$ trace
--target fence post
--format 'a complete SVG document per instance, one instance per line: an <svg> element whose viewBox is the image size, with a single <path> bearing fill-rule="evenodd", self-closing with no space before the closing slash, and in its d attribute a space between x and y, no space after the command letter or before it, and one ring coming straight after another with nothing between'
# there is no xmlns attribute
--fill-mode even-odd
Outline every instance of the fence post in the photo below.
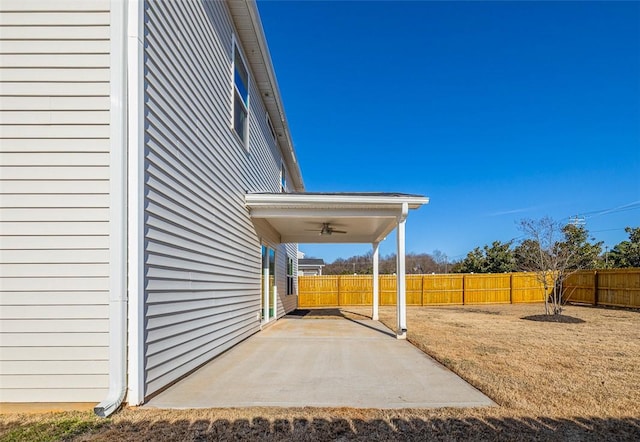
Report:
<svg viewBox="0 0 640 442"><path fill-rule="evenodd" d="M338 308L340 305L340 288L341 276L338 276L337 279L337 302Z"/></svg>
<svg viewBox="0 0 640 442"><path fill-rule="evenodd" d="M510 304L513 304L513 274L511 271L510 276L510 282L509 280L510 286Z"/></svg>
<svg viewBox="0 0 640 442"><path fill-rule="evenodd" d="M597 270L595 270L594 273L594 306L597 306L599 301L599 292L598 294L599 288L599 274Z"/></svg>
<svg viewBox="0 0 640 442"><path fill-rule="evenodd" d="M466 286L465 282L466 276L464 273L462 276L462 305L465 305L465 296Z"/></svg>

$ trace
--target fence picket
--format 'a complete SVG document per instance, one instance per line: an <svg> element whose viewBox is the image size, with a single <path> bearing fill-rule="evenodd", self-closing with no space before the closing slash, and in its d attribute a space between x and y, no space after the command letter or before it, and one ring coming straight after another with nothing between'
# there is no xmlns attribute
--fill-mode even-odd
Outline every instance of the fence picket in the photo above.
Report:
<svg viewBox="0 0 640 442"><path fill-rule="evenodd" d="M407 305L449 305L503 303L522 303L543 302L546 295L543 286L534 273L512 273L510 274L451 274L407 275ZM640 308L640 269L610 269L581 271L570 275L564 283L564 292L570 302L615 306ZM372 275L325 276L302 276L298 278L299 296L298 307L326 307L372 305ZM379 275L380 296L379 305L396 305L396 275Z"/></svg>

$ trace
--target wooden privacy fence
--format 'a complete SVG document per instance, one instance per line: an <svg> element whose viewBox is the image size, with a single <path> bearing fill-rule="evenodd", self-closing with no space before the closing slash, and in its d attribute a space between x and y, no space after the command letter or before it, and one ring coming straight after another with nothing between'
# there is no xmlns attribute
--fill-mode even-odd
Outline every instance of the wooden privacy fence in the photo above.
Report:
<svg viewBox="0 0 640 442"><path fill-rule="evenodd" d="M569 276L565 282L563 295L569 302L596 305L640 308L640 267L630 269L615 269L580 271Z"/></svg>
<svg viewBox="0 0 640 442"><path fill-rule="evenodd" d="M543 302L545 296L543 286L537 280L534 273L507 273L503 274L452 274L406 275L406 295L407 305L421 306L426 305L462 305L466 304ZM372 275L332 275L328 276L299 276L298 281L300 307L326 307L372 305L373 299ZM379 275L379 305L396 305L396 275Z"/></svg>

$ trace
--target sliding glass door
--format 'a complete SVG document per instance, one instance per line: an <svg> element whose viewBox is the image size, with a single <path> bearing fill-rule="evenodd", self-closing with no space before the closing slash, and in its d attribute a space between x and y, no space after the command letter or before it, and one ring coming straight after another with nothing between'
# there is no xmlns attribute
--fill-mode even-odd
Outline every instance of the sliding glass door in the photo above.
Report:
<svg viewBox="0 0 640 442"><path fill-rule="evenodd" d="M267 322L276 316L276 304L275 261L275 250L263 245L262 248L262 267L261 290L261 301L262 321Z"/></svg>

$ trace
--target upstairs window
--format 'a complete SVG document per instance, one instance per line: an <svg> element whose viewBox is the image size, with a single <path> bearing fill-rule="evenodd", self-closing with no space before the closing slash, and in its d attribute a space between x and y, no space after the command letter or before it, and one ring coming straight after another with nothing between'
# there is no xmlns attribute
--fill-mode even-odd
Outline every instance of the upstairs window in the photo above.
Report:
<svg viewBox="0 0 640 442"><path fill-rule="evenodd" d="M268 114L266 116L266 121L271 134L272 138L275 143L277 143L277 139L275 130L271 121Z"/></svg>
<svg viewBox="0 0 640 442"><path fill-rule="evenodd" d="M249 76L248 71L238 48L236 44L233 45L234 53L234 57L233 61L234 69L234 88L233 111L233 128L244 144L246 145L246 141L248 120L249 96Z"/></svg>
<svg viewBox="0 0 640 442"><path fill-rule="evenodd" d="M286 170L284 164L281 164L280 180L281 182L281 192L283 192L283 193L287 191L286 172Z"/></svg>

